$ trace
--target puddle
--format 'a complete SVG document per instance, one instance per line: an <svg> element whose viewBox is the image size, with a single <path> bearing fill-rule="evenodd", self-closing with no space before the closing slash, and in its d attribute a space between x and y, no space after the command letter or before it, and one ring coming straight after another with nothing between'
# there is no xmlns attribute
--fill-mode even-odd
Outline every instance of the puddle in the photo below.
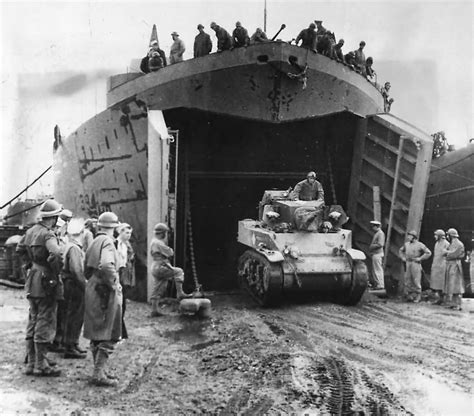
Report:
<svg viewBox="0 0 474 416"><path fill-rule="evenodd" d="M39 392L22 390L21 391L14 388L5 388L4 386L0 386L0 414L8 415L13 414L41 414L58 415L69 414L73 411L78 409L79 405L54 396L48 396Z"/></svg>
<svg viewBox="0 0 474 416"><path fill-rule="evenodd" d="M459 389L419 373L410 375L410 386L417 397L410 405L416 415L424 415L428 416L441 415L471 415L473 408L472 398L470 394Z"/></svg>

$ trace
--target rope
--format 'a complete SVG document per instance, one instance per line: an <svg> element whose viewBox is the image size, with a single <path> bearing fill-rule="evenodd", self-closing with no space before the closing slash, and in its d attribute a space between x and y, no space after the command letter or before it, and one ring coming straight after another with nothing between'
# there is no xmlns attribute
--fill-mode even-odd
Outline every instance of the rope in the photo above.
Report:
<svg viewBox="0 0 474 416"><path fill-rule="evenodd" d="M25 192L34 184L43 176L53 167L51 166L50 165L47 169L32 182L22 190L22 191L12 198L6 203L0 207L0 209L2 209L8 205L13 201L23 194Z"/></svg>

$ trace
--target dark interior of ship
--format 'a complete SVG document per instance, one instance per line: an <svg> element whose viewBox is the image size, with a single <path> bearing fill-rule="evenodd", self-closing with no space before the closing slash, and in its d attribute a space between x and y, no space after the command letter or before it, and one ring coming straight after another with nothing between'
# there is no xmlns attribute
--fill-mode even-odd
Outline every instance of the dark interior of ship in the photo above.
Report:
<svg viewBox="0 0 474 416"><path fill-rule="evenodd" d="M306 177L307 172L313 170L318 173L318 179L324 187L326 204L336 203L346 207L350 180L353 146L359 117L346 112L311 120L280 124L267 123L245 120L190 110L176 109L164 112L168 127L179 130L178 150L177 215L176 231L177 235L176 257L177 263L184 266L187 275L186 284L192 290L192 259L188 235L190 227L186 220L187 199L190 203L194 258L198 278L205 290L227 290L237 286L237 259L245 248L237 243L238 220L257 217L258 204L266 189L287 189ZM189 186L189 199L185 198L187 182Z"/></svg>

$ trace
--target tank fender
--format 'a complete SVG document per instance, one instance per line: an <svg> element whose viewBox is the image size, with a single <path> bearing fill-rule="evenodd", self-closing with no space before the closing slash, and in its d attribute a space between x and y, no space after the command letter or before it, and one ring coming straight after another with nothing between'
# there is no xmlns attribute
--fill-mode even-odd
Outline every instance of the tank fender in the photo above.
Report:
<svg viewBox="0 0 474 416"><path fill-rule="evenodd" d="M366 256L362 251L351 248L344 251L347 253L347 254L353 261L356 260L364 261L366 258Z"/></svg>
<svg viewBox="0 0 474 416"><path fill-rule="evenodd" d="M268 261L273 262L271 263L282 262L284 261L284 257L282 253L278 251L270 250L262 248L258 249L257 250L257 251L266 257Z"/></svg>

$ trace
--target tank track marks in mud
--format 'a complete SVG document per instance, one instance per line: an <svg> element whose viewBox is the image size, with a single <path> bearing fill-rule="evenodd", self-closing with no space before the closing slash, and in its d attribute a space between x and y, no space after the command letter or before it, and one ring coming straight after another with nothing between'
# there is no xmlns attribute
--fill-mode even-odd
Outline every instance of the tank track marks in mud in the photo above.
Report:
<svg viewBox="0 0 474 416"><path fill-rule="evenodd" d="M243 387L236 391L231 397L223 410L219 412L219 416L229 416L240 415L244 416L261 415L266 414L273 405L273 400L269 397L266 396L258 397L254 400L251 400L251 395L250 388Z"/></svg>
<svg viewBox="0 0 474 416"><path fill-rule="evenodd" d="M313 379L317 385L319 399L317 403L318 409L332 415L350 416L348 415L371 415L386 416L394 414L401 415L411 415L397 400L391 391L383 384L371 378L365 371L352 368L341 358L330 356L319 359L307 368L305 376Z"/></svg>
<svg viewBox="0 0 474 416"><path fill-rule="evenodd" d="M368 272L366 264L362 261L355 260L353 263L351 285L347 292L342 294L338 297L337 302L343 305L353 306L357 304L361 299L368 286Z"/></svg>
<svg viewBox="0 0 474 416"><path fill-rule="evenodd" d="M239 259L238 271L239 277L239 284L248 291L255 300L262 306L275 306L281 303L282 298L283 280L283 272L280 263L271 263L266 257L259 253L248 249Z"/></svg>

